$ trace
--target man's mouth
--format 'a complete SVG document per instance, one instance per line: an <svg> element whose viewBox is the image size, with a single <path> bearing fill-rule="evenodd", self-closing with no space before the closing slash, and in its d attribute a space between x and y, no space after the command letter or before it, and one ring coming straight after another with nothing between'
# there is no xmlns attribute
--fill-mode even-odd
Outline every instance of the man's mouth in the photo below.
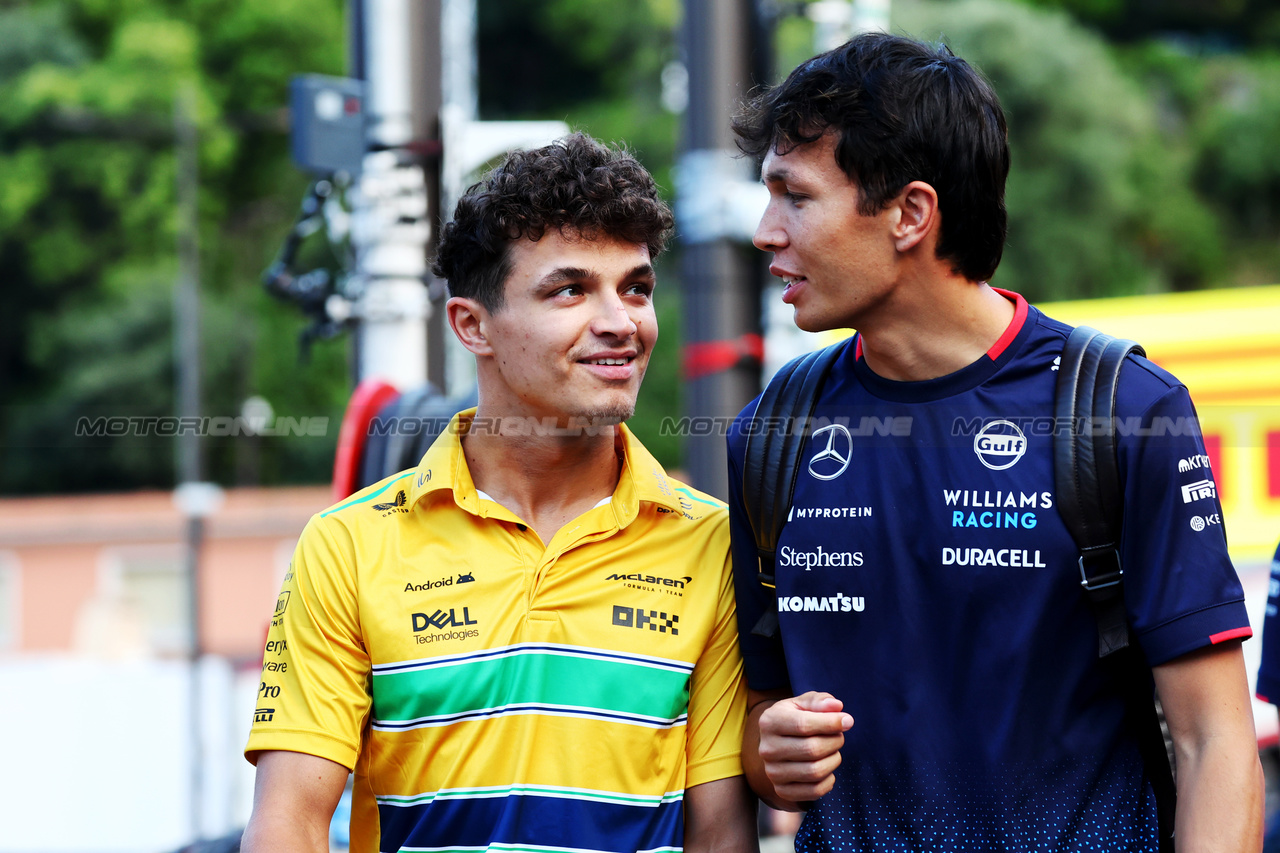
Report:
<svg viewBox="0 0 1280 853"><path fill-rule="evenodd" d="M807 278L803 276L779 276L784 286L782 293L782 300L790 304L792 297L798 293L797 287L807 281Z"/></svg>
<svg viewBox="0 0 1280 853"><path fill-rule="evenodd" d="M623 354L598 355L579 359L578 363L584 366L598 379L608 382L628 382L634 380L637 375L639 353L634 352Z"/></svg>
<svg viewBox="0 0 1280 853"><path fill-rule="evenodd" d="M620 366L627 365L635 360L635 356L600 356L581 359L581 363L592 365L615 366Z"/></svg>

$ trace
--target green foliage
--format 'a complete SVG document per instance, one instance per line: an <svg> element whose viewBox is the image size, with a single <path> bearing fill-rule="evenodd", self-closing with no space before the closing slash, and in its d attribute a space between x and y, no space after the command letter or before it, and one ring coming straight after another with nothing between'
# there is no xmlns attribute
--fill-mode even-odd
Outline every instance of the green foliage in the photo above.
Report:
<svg viewBox="0 0 1280 853"><path fill-rule="evenodd" d="M235 417L248 396L264 396L280 417L330 417L326 438L208 439L205 444L209 476L222 482L322 481L329 476L338 424L349 390L348 340L320 342L306 365L298 364L297 340L305 319L264 295L258 281L291 222L306 182L288 160L285 109L288 79L298 72L341 74L345 38L342 0L64 0L28 0L0 8L0 263L5 264L7 310L0 317L0 492L169 486L173 477L173 442L156 435L108 440L75 438L76 421L100 416L155 417L174 413L173 283L176 277L174 102L181 86L196 93L199 157L204 412L209 416ZM605 139L627 142L669 188L679 120L659 107L660 71L674 56L678 0L602 6L585 0L497 0L480 4L484 117L559 118ZM647 399L670 405L678 396L678 337L670 326L646 384ZM678 444L654 437L665 463L678 461ZM662 316L675 320L678 286L672 283Z"/></svg>
<svg viewBox="0 0 1280 853"><path fill-rule="evenodd" d="M1065 10L1100 32L1111 42L1134 44L1176 32L1180 39L1201 43L1214 49L1269 48L1280 47L1280 9L1273 0L1022 0L1026 5Z"/></svg>
<svg viewBox="0 0 1280 853"><path fill-rule="evenodd" d="M300 381L280 378L298 372L293 346L302 319L264 297L258 279L291 219L305 183L288 162L282 114L290 75L304 71L340 72L343 38L342 0L280 0L266 5L226 0L80 0L19 3L0 10L0 262L4 263L7 309L0 321L0 489L7 492L165 486L172 482L172 441L153 435L113 440L77 440L74 427L82 416L154 417L173 413L172 289L176 274L175 94L184 86L196 92L202 262L205 414L234 417L251 394L270 394L279 415L331 415L346 386L343 354L326 351ZM337 429L336 416L325 447L296 437L263 443L257 468L268 481L325 479ZM209 441L210 475L227 483L243 470L232 442ZM258 370L259 352L272 356L272 370Z"/></svg>
<svg viewBox="0 0 1280 853"><path fill-rule="evenodd" d="M1230 222L1250 237L1275 239L1280 233L1280 57L1265 56L1253 59L1222 57L1209 62L1206 69L1210 96L1199 129L1201 140L1197 174L1198 184L1218 205Z"/></svg>
<svg viewBox="0 0 1280 853"><path fill-rule="evenodd" d="M639 0L635 2L602 4L593 0L492 0L478 4L479 23L480 101L483 116L495 118L564 118L566 113L603 100L628 99L643 111L656 107L661 66L674 56L678 4L672 0ZM644 121L641 114L633 121L638 128Z"/></svg>
<svg viewBox="0 0 1280 853"><path fill-rule="evenodd" d="M1274 153L1280 150L1280 61L1274 53L1196 55L1184 42L1149 42L1126 49L1120 54L1125 67L1140 81L1158 107L1165 137L1177 141L1186 152L1195 192L1208 203L1227 247L1218 281L1231 284L1269 284L1275 282L1275 270L1280 264L1280 166Z"/></svg>
<svg viewBox="0 0 1280 853"><path fill-rule="evenodd" d="M940 38L990 78L1008 115L1012 164L1007 193L1010 226L1006 252L995 281L1035 299L1078 298L1203 285L1211 280L1223 252L1215 220L1190 187L1191 152L1163 132L1156 109L1133 79L1122 72L1101 39L1080 27L1062 12L1043 12L996 0L967 0L956 3L899 4L896 24L923 38Z"/></svg>

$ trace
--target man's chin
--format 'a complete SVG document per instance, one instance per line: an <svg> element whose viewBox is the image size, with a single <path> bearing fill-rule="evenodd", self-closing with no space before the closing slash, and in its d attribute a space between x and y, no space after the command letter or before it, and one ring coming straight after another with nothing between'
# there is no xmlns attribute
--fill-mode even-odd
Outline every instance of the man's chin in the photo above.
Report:
<svg viewBox="0 0 1280 853"><path fill-rule="evenodd" d="M797 310L794 315L793 320L796 327L802 331L812 333L820 333L843 327L837 324L827 321L827 318L806 315Z"/></svg>
<svg viewBox="0 0 1280 853"><path fill-rule="evenodd" d="M584 419L594 426L607 426L620 424L633 416L635 412L635 402L631 402L601 407L580 413L575 417Z"/></svg>

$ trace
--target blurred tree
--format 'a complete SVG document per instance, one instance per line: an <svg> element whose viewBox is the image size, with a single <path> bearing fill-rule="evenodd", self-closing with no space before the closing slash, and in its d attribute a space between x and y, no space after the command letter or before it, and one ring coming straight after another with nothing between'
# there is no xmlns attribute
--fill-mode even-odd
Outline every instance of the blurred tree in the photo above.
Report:
<svg viewBox="0 0 1280 853"><path fill-rule="evenodd" d="M1273 0L1022 0L1029 5L1066 10L1115 42L1137 42L1176 34L1178 40L1199 44L1211 50L1280 47L1280 5Z"/></svg>
<svg viewBox="0 0 1280 853"><path fill-rule="evenodd" d="M1274 52L1198 55L1183 41L1165 39L1145 42L1122 49L1120 54L1127 69L1141 82L1158 108L1165 137L1181 141L1191 152L1195 188L1215 213L1226 248L1226 265L1218 280L1231 284L1274 284L1280 263L1280 161L1274 152L1280 151L1280 57Z"/></svg>
<svg viewBox="0 0 1280 853"><path fill-rule="evenodd" d="M288 161L286 104L288 78L302 72L341 74L344 38L343 0L280 0L266 5L224 0L21 0L0 7L0 262L4 263L7 306L0 319L0 492L65 491L171 485L173 476L173 442L162 436L76 439L76 421L100 416L155 417L173 413L172 288L176 276L173 99L182 83L194 84L198 98L201 259L205 413L234 418L246 397L263 396L281 417L330 416L325 438L263 439L245 463L243 440L212 438L206 442L211 478L230 484L239 475L266 482L326 480L348 387L345 340L317 344L310 365L298 365L297 338L305 319L264 295L258 281L290 223L307 181ZM481 109L485 118L561 118L604 139L627 142L670 190L678 118L661 107L661 71L674 57L679 0L600 5L586 0L487 0L481 4ZM678 398L678 337L670 326L650 376L637 426L668 464L678 464L679 441L656 436L656 424ZM663 288L663 317L678 318L678 283Z"/></svg>
<svg viewBox="0 0 1280 853"><path fill-rule="evenodd" d="M1254 58L1220 56L1206 63L1205 75L1207 79L1203 117L1198 127L1200 150L1197 175L1199 186L1217 204L1228 221L1246 237L1273 241L1280 236L1280 56L1268 55Z"/></svg>
<svg viewBox="0 0 1280 853"><path fill-rule="evenodd" d="M1039 300L1097 296L1199 286L1214 280L1223 255L1216 219L1191 189L1191 147L1165 134L1154 106L1135 81L1123 73L1101 39L1073 22L1065 13L1040 11L1002 0L966 0L955 3L895 4L895 25L923 38L940 38L979 68L992 82L1008 114L1012 167L1008 186L1009 240L995 281Z"/></svg>
<svg viewBox="0 0 1280 853"><path fill-rule="evenodd" d="M247 4L226 0L78 0L10 4L0 12L0 260L5 266L6 310L0 323L0 400L0 491L82 490L172 484L172 441L159 436L78 441L75 422L87 416L155 417L173 413L172 300L176 247L173 103L179 85L192 84L198 96L201 270L204 304L205 410L208 415L236 416L245 397L263 393L282 415L337 415L345 384L341 345L323 351L305 374L297 370L293 338L303 321L261 295L258 277L289 222L305 182L287 163L284 106L289 75L300 71L341 72L343 21L341 0ZM336 431L336 419L328 439L280 438L262 447L262 474L270 480L324 479ZM210 440L210 475L229 482L237 442ZM259 370L268 361L279 375Z"/></svg>

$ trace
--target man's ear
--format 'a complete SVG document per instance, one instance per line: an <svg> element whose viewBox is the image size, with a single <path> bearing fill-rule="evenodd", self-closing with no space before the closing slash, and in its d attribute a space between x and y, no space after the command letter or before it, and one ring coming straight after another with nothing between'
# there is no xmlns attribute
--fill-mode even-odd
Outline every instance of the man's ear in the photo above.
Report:
<svg viewBox="0 0 1280 853"><path fill-rule="evenodd" d="M900 209L892 230L895 246L899 252L906 252L920 244L932 232L936 232L940 222L940 214L936 190L930 184L920 181L914 181L907 184L893 202Z"/></svg>
<svg viewBox="0 0 1280 853"><path fill-rule="evenodd" d="M461 297L452 297L446 302L445 309L448 322L455 335L466 349L477 356L490 355L492 350L487 338L487 331L489 312L477 300Z"/></svg>

